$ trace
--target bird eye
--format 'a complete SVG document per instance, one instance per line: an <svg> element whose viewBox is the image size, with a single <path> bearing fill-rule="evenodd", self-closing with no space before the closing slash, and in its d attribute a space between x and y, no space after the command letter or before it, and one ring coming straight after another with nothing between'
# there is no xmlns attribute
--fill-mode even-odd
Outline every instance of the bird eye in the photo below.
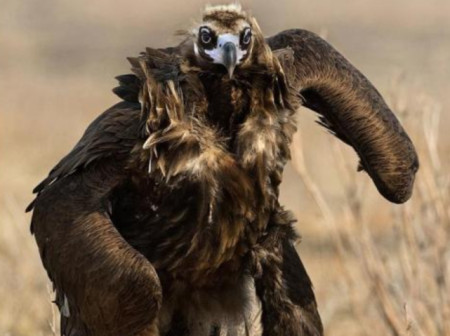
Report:
<svg viewBox="0 0 450 336"><path fill-rule="evenodd" d="M248 45L250 43L252 35L250 28L246 28L244 31L242 39L242 43L245 45Z"/></svg>
<svg viewBox="0 0 450 336"><path fill-rule="evenodd" d="M200 39L203 44L207 44L211 42L212 40L211 31L210 33L209 29L203 27L203 28L200 29Z"/></svg>

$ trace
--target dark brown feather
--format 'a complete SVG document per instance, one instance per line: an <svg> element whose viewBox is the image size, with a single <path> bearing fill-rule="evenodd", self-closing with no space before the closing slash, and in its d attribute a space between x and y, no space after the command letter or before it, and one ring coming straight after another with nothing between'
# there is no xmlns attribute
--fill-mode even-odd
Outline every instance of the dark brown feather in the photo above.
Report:
<svg viewBox="0 0 450 336"><path fill-rule="evenodd" d="M136 335L154 324L161 301L162 290L155 270L151 264L125 241L111 222L107 209L108 195L124 178L122 166L112 163L111 159L105 159L100 163L96 163L84 168L82 173L76 173L57 180L43 191L36 200L32 223L43 263L57 291L57 303L62 313L61 326L63 335Z"/></svg>
<svg viewBox="0 0 450 336"><path fill-rule="evenodd" d="M260 302L262 311L255 334L267 336L282 335L322 335L323 330L310 280L294 248L293 218L279 206L278 195L284 167L290 157L289 145L296 128L293 115L301 102L321 114L321 123L357 151L364 166L383 195L396 202L405 201L409 196L417 165L417 159L411 142L380 96L367 80L330 46L311 33L298 30L281 33L266 42L255 20L231 5L222 9L207 12L206 19L221 23L221 30L235 28L237 20L247 20L254 35L250 54L229 79L224 69L197 61L192 41L188 39L175 48L148 49L137 57L129 58L134 74L118 76L119 86L113 91L124 100L99 116L88 128L74 149L56 165L47 178L36 187L37 197L28 210L34 209L32 226L44 265L56 289L56 303L61 310L61 333L67 336L107 335L156 336L218 335L223 331L242 336L250 329L249 318Z"/></svg>
<svg viewBox="0 0 450 336"><path fill-rule="evenodd" d="M67 156L65 156L51 171L48 177L41 182L33 189L33 193L39 193L57 180L72 174L76 171L81 168L87 167L91 162L109 157L117 157L124 160L139 139L138 129L140 112L139 105L122 102L112 107L99 116L87 129L81 139Z"/></svg>
<svg viewBox="0 0 450 336"><path fill-rule="evenodd" d="M279 49L292 48L294 61L285 69L290 85L302 95L304 100L303 104L320 114L320 124L328 128L339 138L353 147L360 157L362 165L371 177L381 194L389 200L396 203L403 203L410 198L414 182L415 174L418 169L418 159L413 144L395 116L386 104L381 96L369 81L329 44L313 33L300 29L284 31L268 39L267 42L273 50Z"/></svg>

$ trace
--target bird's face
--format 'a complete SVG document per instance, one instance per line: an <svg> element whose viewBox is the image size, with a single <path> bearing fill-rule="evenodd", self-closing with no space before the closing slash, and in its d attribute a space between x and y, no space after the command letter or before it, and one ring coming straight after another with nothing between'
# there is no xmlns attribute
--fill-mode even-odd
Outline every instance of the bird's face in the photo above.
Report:
<svg viewBox="0 0 450 336"><path fill-rule="evenodd" d="M205 12L203 19L199 26L194 29L194 47L195 55L200 64L215 64L225 67L230 78L233 76L233 71L247 60L252 50L253 40L253 35L251 23L247 19L246 15L236 8L231 6L220 6L211 8Z"/></svg>

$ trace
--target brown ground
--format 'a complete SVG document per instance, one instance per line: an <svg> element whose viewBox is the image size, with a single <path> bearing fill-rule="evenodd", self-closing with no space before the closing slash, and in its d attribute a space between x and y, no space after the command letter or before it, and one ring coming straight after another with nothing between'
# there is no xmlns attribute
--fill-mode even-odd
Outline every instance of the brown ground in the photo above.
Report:
<svg viewBox="0 0 450 336"><path fill-rule="evenodd" d="M294 148L298 158L303 148L307 172L302 171L298 160L295 168L288 166L282 196L283 203L296 212L303 241L299 249L315 285L321 312L328 335L376 335L385 334L450 335L450 327L444 323L450 319L450 254L446 245L450 223L448 195L450 140L448 132L450 99L450 2L446 0L322 1L287 0L281 1L245 1L267 35L292 27L306 28L322 34L368 76L397 111L420 150L422 166L413 200L407 206L395 206L382 199L364 173L354 173L357 161L354 154L313 123L314 115L306 109L299 110L300 133ZM189 27L192 18L197 18L203 2L167 0L157 5L148 0L87 1L52 0L34 1L2 0L0 14L0 241L0 335L52 335L54 322L47 278L28 228L30 216L22 211L31 199L30 190L76 142L91 119L118 100L109 90L115 85L114 76L129 71L125 56L135 55L146 46L164 46L178 43L172 32Z"/></svg>

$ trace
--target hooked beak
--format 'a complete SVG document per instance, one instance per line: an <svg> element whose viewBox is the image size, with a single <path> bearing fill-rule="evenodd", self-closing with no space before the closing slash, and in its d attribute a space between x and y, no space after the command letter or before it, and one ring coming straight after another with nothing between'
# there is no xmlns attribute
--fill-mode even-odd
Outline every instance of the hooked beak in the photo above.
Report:
<svg viewBox="0 0 450 336"><path fill-rule="evenodd" d="M232 42L228 42L223 45L222 49L223 59L223 64L226 68L228 72L229 76L229 78L232 78L233 74L237 61L237 52L235 44Z"/></svg>

